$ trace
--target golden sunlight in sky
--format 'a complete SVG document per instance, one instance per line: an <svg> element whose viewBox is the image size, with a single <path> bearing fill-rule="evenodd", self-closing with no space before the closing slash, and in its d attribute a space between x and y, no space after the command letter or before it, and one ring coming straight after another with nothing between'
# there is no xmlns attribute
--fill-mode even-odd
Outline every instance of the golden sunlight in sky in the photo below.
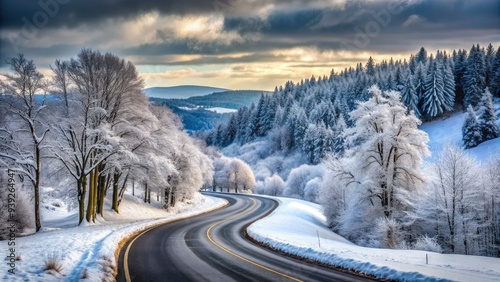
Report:
<svg viewBox="0 0 500 282"><path fill-rule="evenodd" d="M33 60L45 75L51 76L49 65L57 59L65 60L75 56L83 48L91 48L113 53L134 63L148 86L202 85L226 88L271 90L289 80L296 81L307 78L329 75L333 68L336 73L360 63L364 65L370 56L377 62L384 60L407 60L423 46L432 53L438 50L470 49L473 44L500 46L500 18L496 1L482 0L465 2L456 0L436 1L427 0L409 1L384 0L376 1L316 0L274 1L255 0L179 1L138 2L125 0L114 3L90 6L83 2L72 1L58 7L58 11L41 23L34 16L42 8L35 2L9 8L10 13L2 13L3 20L0 32L0 48L2 60L21 52ZM0 64L0 71L6 70L5 64Z"/></svg>

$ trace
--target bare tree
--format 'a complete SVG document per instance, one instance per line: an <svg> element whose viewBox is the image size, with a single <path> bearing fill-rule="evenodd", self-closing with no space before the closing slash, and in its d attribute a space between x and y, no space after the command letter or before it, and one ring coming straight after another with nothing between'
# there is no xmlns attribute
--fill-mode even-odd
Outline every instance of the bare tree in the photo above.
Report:
<svg viewBox="0 0 500 282"><path fill-rule="evenodd" d="M57 125L62 137L59 148L62 149L56 155L77 181L80 210L80 223L83 219L83 213L85 212L87 222L95 221L96 215L103 213L104 198L109 187L113 185L115 192L119 185L127 182L121 179L127 175L122 173L118 169L107 164L107 159L116 154L122 149L120 140L126 133L117 125L128 122L128 112L137 100L132 97L142 96L143 81L132 64L109 53L104 54L90 49L83 49L76 58L66 63L56 63L55 72L55 77L60 77L57 81L60 88L67 87L66 74L75 88L73 101L68 103L72 117L64 126ZM83 212L85 201L87 195L87 208ZM65 96L69 97L67 91ZM61 154L65 152L71 154Z"/></svg>
<svg viewBox="0 0 500 282"><path fill-rule="evenodd" d="M36 232L41 229L40 214L40 192L42 164L41 160L42 156L42 145L49 130L42 122L41 115L45 108L45 97L47 84L41 73L37 71L36 67L33 61L25 58L23 54L19 54L18 56L7 60L7 64L10 65L13 74L6 74L2 75L5 79L0 81L2 87L5 95L2 97L10 112L16 116L20 126L12 128L5 126L0 129L2 133L2 139L0 151L0 157L14 165L14 170L28 178L33 186L34 194L34 207ZM30 137L27 140L22 140L22 135ZM37 94L44 94L38 97L42 98L38 100Z"/></svg>
<svg viewBox="0 0 500 282"><path fill-rule="evenodd" d="M50 67L54 75L52 79L52 85L56 87L56 91L60 93L64 101L65 112L67 116L69 109L69 100L68 93L69 85L68 62L64 61L56 60L55 65Z"/></svg>

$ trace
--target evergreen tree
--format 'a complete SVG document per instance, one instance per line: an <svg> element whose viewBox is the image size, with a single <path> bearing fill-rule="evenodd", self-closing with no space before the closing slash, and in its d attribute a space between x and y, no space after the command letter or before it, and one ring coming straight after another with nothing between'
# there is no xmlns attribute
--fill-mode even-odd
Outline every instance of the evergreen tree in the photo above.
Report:
<svg viewBox="0 0 500 282"><path fill-rule="evenodd" d="M314 159L314 155L315 141L317 137L317 128L315 124L309 124L305 134L304 139L302 146L302 150L303 150L309 163L313 165Z"/></svg>
<svg viewBox="0 0 500 282"><path fill-rule="evenodd" d="M455 93L456 86L455 85L455 79L453 74L452 69L448 64L444 62L442 66L443 82L443 100L444 104L443 106L446 110L450 111L453 110L455 103L456 94Z"/></svg>
<svg viewBox="0 0 500 282"><path fill-rule="evenodd" d="M441 114L446 110L447 110L445 100L443 93L444 87L442 70L441 72L440 68L440 64L438 60L434 60L429 66L429 70L425 82L425 87L423 109L423 114L431 118L437 116Z"/></svg>
<svg viewBox="0 0 500 282"><path fill-rule="evenodd" d="M463 127L462 128L462 139L463 145L465 149L473 148L481 143L481 134L479 126L477 117L475 112L471 105L469 105L466 115Z"/></svg>
<svg viewBox="0 0 500 282"><path fill-rule="evenodd" d="M415 59L415 56L412 54L411 53L408 65L409 71L410 69L410 74L413 75L414 75L418 64L417 63Z"/></svg>
<svg viewBox="0 0 500 282"><path fill-rule="evenodd" d="M267 105L267 101L266 97L263 93L260 98L259 102L255 110L253 111L251 119L251 123L249 125L248 137L251 138L264 136L263 132L264 130L265 117Z"/></svg>
<svg viewBox="0 0 500 282"><path fill-rule="evenodd" d="M424 64L424 66L427 62L427 52L424 47L421 47L419 51L415 56L415 61L418 63Z"/></svg>
<svg viewBox="0 0 500 282"><path fill-rule="evenodd" d="M463 86L462 81L463 83L463 77L465 73L467 64L467 50L459 50L458 52L454 52L454 58L453 56L454 66L455 88L456 97L455 100L455 107L462 106L464 103L464 93Z"/></svg>
<svg viewBox="0 0 500 282"><path fill-rule="evenodd" d="M485 89L486 85L485 81L486 71L484 56L484 53L480 49L479 45L477 45L472 47L467 60L466 65L466 70L464 74L463 80L464 92L464 106L467 107L471 105L475 108L478 104Z"/></svg>
<svg viewBox="0 0 500 282"><path fill-rule="evenodd" d="M497 116L492 101L492 96L490 92L486 90L482 97L480 102L477 116L479 127L481 134L481 140L482 142L497 138L499 137L500 130L497 121Z"/></svg>
<svg viewBox="0 0 500 282"><path fill-rule="evenodd" d="M302 107L295 103L292 107L291 112L285 126L290 130L291 137L292 142L289 144L291 147L287 149L295 148L299 147L298 148L302 147L304 141L304 137L309 124L308 119Z"/></svg>
<svg viewBox="0 0 500 282"><path fill-rule="evenodd" d="M416 69L414 78L414 82L416 93L418 104L418 112L422 115L424 114L423 107L425 88L425 79L426 75L425 74L424 65L419 63Z"/></svg>
<svg viewBox="0 0 500 282"><path fill-rule="evenodd" d="M344 156L343 155L345 151L345 131L347 127L344 117L340 115L334 128L333 134L332 149L337 155L342 156Z"/></svg>
<svg viewBox="0 0 500 282"><path fill-rule="evenodd" d="M412 110L418 118L421 115L418 108L418 98L417 93L412 81L412 76L408 75L403 89L401 93L402 97L402 101L405 105L410 113Z"/></svg>
<svg viewBox="0 0 500 282"><path fill-rule="evenodd" d="M375 64L373 58L370 56L366 64L366 73L370 76L376 75L375 74Z"/></svg>
<svg viewBox="0 0 500 282"><path fill-rule="evenodd" d="M405 87L405 82L403 76L403 72L400 66L399 65L396 67L396 71L394 77L394 83L393 87L395 87L391 90L395 90L401 92Z"/></svg>
<svg viewBox="0 0 500 282"><path fill-rule="evenodd" d="M490 90L493 95L497 97L500 97L500 47L499 47L496 52L495 58L493 62L491 77L492 77L490 84Z"/></svg>
<svg viewBox="0 0 500 282"><path fill-rule="evenodd" d="M493 72L494 74L493 67L496 53L491 43L487 46L486 50L485 59L485 66L486 70L485 77L485 81L486 87L490 87L491 86L491 82L493 78Z"/></svg>

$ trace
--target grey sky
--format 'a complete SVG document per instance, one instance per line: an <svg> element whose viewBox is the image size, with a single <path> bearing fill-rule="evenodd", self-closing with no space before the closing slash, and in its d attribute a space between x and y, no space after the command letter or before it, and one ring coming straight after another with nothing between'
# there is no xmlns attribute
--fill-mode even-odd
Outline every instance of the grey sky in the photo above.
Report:
<svg viewBox="0 0 500 282"><path fill-rule="evenodd" d="M404 57L424 46L430 50L468 48L474 43L500 45L500 1L496 0L437 0L390 1L308 0L277 1L263 0L184 0L180 1L124 0L43 0L37 1L19 0L0 0L0 51L3 59L21 51L34 60L44 71L56 58L65 59L74 56L81 48L86 47L112 52L125 57L137 65L149 85L205 84L213 81L212 86L246 88L253 86L268 89L273 85L283 83L282 78L297 79L303 76L328 74L327 69L342 67L366 61L367 56L372 55L377 58Z"/></svg>

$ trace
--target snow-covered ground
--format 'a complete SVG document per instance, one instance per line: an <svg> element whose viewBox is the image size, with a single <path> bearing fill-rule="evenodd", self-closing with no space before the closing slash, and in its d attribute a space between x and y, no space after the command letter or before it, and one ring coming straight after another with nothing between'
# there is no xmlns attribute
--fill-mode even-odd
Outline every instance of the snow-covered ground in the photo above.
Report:
<svg viewBox="0 0 500 282"><path fill-rule="evenodd" d="M332 265L359 270L378 277L403 281L500 281L500 259L487 257L443 254L423 251L378 249L362 247L356 245L329 230L326 224L326 220L319 205L300 200L283 198L274 198L280 202L280 206L269 216L251 225L248 229L248 234L257 240L284 252ZM426 264L426 255L428 259L428 264Z"/></svg>
<svg viewBox="0 0 500 282"><path fill-rule="evenodd" d="M445 144L449 143L462 146L462 128L465 118L465 113L456 113L446 118L441 118L431 122L426 122L419 127L429 135L429 140L428 144L432 155L430 159L434 160L438 157L440 152ZM499 138L482 143L475 148L468 149L467 152L482 162L487 162L491 156L500 154L500 138ZM497 101L495 105L497 109L497 113L500 106L500 102Z"/></svg>
<svg viewBox="0 0 500 282"><path fill-rule="evenodd" d="M196 194L195 199L189 202L177 204L176 209L168 212L154 205L144 204L142 200L127 194L120 206L120 215L111 211L109 203L107 203L104 219L100 218L98 224L74 227L78 220L76 212L68 214L63 204L50 207L46 206L42 209L43 226L45 226L42 231L34 235L16 239L15 254L21 258L16 264L16 275L8 274L8 268L4 261L0 270L0 280L11 281L77 281L84 277L89 281L114 281L114 270L116 266L115 253L121 240L135 233L155 225L203 213L223 206L228 203L223 199ZM44 271L44 264L48 256L57 256L62 268L60 273L52 271ZM6 254L8 249L7 241L0 241L0 249Z"/></svg>
<svg viewBox="0 0 500 282"><path fill-rule="evenodd" d="M198 106L197 108L181 107L179 107L180 109L185 110L191 111L192 110L202 109L205 110L210 111L221 114L230 113L234 113L238 111L235 109L226 108L220 107L208 107L210 108Z"/></svg>

